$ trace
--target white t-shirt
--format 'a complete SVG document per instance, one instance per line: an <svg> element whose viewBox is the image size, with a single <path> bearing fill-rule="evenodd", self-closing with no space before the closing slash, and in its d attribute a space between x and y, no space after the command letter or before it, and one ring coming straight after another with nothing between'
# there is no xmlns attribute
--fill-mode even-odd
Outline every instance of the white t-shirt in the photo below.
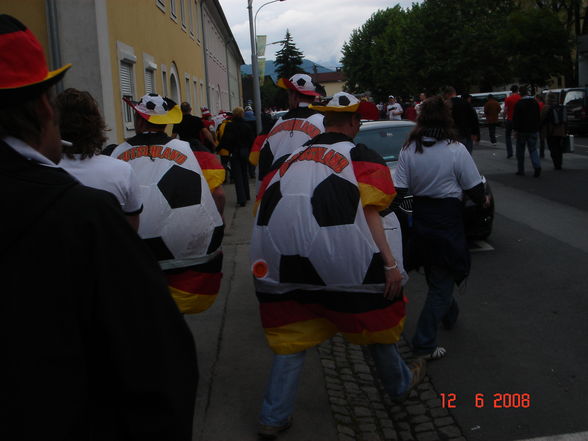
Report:
<svg viewBox="0 0 588 441"><path fill-rule="evenodd" d="M389 120L401 120L402 113L398 114L393 114L393 112L403 112L403 110L402 106L398 103L393 103L395 104L391 104L387 105L387 111Z"/></svg>
<svg viewBox="0 0 588 441"><path fill-rule="evenodd" d="M482 179L472 157L463 144L456 142L450 144L447 140L442 140L430 147L423 146L423 153L417 153L415 142L411 143L408 148L401 150L397 167L395 171L394 180L396 187L407 188L413 196L424 196L434 198L457 198L461 200L463 190L468 190L481 183Z"/></svg>
<svg viewBox="0 0 588 441"><path fill-rule="evenodd" d="M137 214L142 210L142 202L140 198L140 189L133 170L131 166L127 163L111 157L102 155L95 155L91 157L80 160L81 154L75 154L75 159L71 159L65 156L61 160L58 165L81 182L83 185L107 191L113 194L118 200L124 213L128 215Z"/></svg>

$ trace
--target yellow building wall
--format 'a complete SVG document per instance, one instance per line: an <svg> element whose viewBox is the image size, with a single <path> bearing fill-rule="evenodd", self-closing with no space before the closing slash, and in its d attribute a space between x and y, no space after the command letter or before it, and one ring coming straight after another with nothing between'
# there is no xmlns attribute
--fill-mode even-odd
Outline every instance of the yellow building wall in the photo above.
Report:
<svg viewBox="0 0 588 441"><path fill-rule="evenodd" d="M158 66L155 76L155 91L163 95L161 64L167 67L167 90L170 94L169 82L172 63L176 65L178 77L177 79L181 100L186 96L184 74L189 73L191 86L190 97L194 100L193 77L198 78L198 95L201 102L206 99L200 96L200 80L205 81L203 46L199 3L192 0L186 0L186 6L191 2L195 36L191 39L188 13L186 9L186 30L182 29L180 10L180 0L176 0L176 9L177 21L173 20L170 13L170 1L166 0L166 8L163 12L156 4L156 0L109 0L107 9L109 30L109 38L113 84L113 92L115 96L115 115L119 115L119 142L124 136L122 105L124 105L121 99L117 40L132 47L137 60L134 66L135 86L135 99L145 94L143 53L151 55ZM198 108L192 113L199 114Z"/></svg>
<svg viewBox="0 0 588 441"><path fill-rule="evenodd" d="M45 4L45 0L28 0L24 1L6 0L0 0L0 10L3 14L7 14L16 18L24 24L37 38L43 47L48 64L50 65L50 53Z"/></svg>
<svg viewBox="0 0 588 441"><path fill-rule="evenodd" d="M345 86L345 82L324 82L326 83L321 83L325 89L327 96L332 96L336 93L343 91L343 87Z"/></svg>

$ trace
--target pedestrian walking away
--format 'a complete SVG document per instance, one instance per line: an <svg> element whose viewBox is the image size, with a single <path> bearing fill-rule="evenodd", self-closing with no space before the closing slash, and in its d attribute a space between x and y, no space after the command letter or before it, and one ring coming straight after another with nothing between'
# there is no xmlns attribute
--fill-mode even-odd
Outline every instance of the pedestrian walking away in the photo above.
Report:
<svg viewBox="0 0 588 441"><path fill-rule="evenodd" d="M491 93L488 97L487 101L484 105L484 112L488 126L489 136L491 144L494 146L496 145L496 128L499 122L499 115L501 111L500 103L496 100Z"/></svg>
<svg viewBox="0 0 588 441"><path fill-rule="evenodd" d="M244 119L244 110L240 107L236 107L232 112L232 118L231 123L227 125L219 145L219 149L227 149L230 153L230 158L231 174L234 179L238 206L244 207L250 198L249 179L249 156L251 147L255 138L254 131L250 125Z"/></svg>
<svg viewBox="0 0 588 441"><path fill-rule="evenodd" d="M250 258L262 323L268 343L275 355L261 412L259 434L266 439L274 438L291 425L297 388L306 350L341 332L351 343L368 345L387 393L395 400L402 400L424 376L424 362L420 360L407 367L395 346L402 332L405 314L405 300L402 287L405 280L401 259L401 240L394 241L395 249L390 249L379 212L389 207L395 192L390 172L382 158L364 145L355 145L352 140L360 127L359 101L349 93L338 92L326 106L312 105L314 109L325 113L326 132L317 136L276 164L267 176L260 189L261 201L254 226L250 252Z"/></svg>
<svg viewBox="0 0 588 441"><path fill-rule="evenodd" d="M187 102L182 102L180 108L182 112L182 118L180 122L173 125L172 134L172 138L180 137L179 139L188 142L195 139L201 142L212 152L215 148L215 144L212 133L209 131L210 124L205 124L203 119L191 114L192 109L190 104ZM156 96L158 95L153 93L152 96Z"/></svg>
<svg viewBox="0 0 588 441"><path fill-rule="evenodd" d="M277 160L289 155L306 142L324 131L323 115L308 107L319 94L310 76L305 74L295 74L290 79L282 78L278 81L278 86L287 90L288 96L289 111L278 119L269 133L259 152L251 151L250 162L258 165L258 179L260 183L269 171L271 167Z"/></svg>
<svg viewBox="0 0 588 441"><path fill-rule="evenodd" d="M432 360L441 359L446 353L445 348L437 344L437 330L442 323L447 329L455 326L460 311L453 295L454 285L463 283L470 271L470 259L464 230L462 201L464 192L478 205L486 204L482 179L471 156L463 144L457 141L458 136L452 127L452 120L449 107L441 97L432 97L423 102L417 124L401 151L395 176L399 197L409 192L413 195L413 228L408 241L407 268L414 269L424 267L428 288L427 297L419 318L415 334L412 341L414 354Z"/></svg>
<svg viewBox="0 0 588 441"><path fill-rule="evenodd" d="M67 171L85 185L111 192L118 199L122 209L133 228L137 230L139 226L139 216L143 207L140 195L139 185L132 167L127 163L100 154L103 145L106 140L105 132L106 126L95 100L89 93L70 88L58 95L56 103L60 116L60 128L61 136L72 144L64 146L64 153L58 165Z"/></svg>
<svg viewBox="0 0 588 441"><path fill-rule="evenodd" d="M507 158L511 158L513 156L512 137L512 132L513 128L512 123L514 111L516 104L521 98L518 85L514 85L510 87L511 93L504 101L505 131L505 142L507 153Z"/></svg>
<svg viewBox="0 0 588 441"><path fill-rule="evenodd" d="M559 104L558 98L555 93L550 92L547 96L546 104L541 111L540 117L541 121L541 131L544 133L551 156L555 170L562 170L564 141L566 134L566 111L563 105Z"/></svg>
<svg viewBox="0 0 588 441"><path fill-rule="evenodd" d="M460 97L458 97L455 88L448 86L444 90L444 98L451 109L451 113L458 139L466 148L468 152L472 153L474 141L478 139L479 131L479 126L477 116L475 111L470 104Z"/></svg>
<svg viewBox="0 0 588 441"><path fill-rule="evenodd" d="M49 72L40 43L22 23L9 15L0 15L0 193L6 208L0 220L0 227L4 235L0 249L3 288L1 298L1 341L4 357L1 406L0 439L17 441L42 440L78 441L82 440L191 441L198 372L193 338L171 297L159 266L124 216L119 202L111 192L84 186L57 165L62 157L58 112L54 105L54 85L61 80L71 64Z"/></svg>
<svg viewBox="0 0 588 441"><path fill-rule="evenodd" d="M516 103L513 115L512 126L516 139L517 175L524 176L525 145L528 149L534 171L534 177L539 177L541 173L541 164L537 147L538 137L539 139L540 117L539 105L532 95L529 95L527 86L521 86L520 91L521 99Z"/></svg>
<svg viewBox="0 0 588 441"><path fill-rule="evenodd" d="M152 251L164 272L172 295L182 313L197 313L206 310L214 303L220 287L223 255L220 247L224 231L224 224L199 162L187 142L168 137L165 132L166 125L179 122L182 117L181 109L171 99L148 93L137 102L123 99L135 112L135 127L136 135L128 139L113 151L112 156L127 162L133 167L143 191L142 196L144 207L138 232Z"/></svg>

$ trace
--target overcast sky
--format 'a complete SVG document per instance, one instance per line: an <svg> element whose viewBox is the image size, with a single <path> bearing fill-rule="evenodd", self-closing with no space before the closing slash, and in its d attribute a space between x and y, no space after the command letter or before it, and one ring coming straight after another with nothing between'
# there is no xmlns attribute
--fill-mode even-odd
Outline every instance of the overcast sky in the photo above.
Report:
<svg viewBox="0 0 588 441"><path fill-rule="evenodd" d="M353 29L360 28L375 11L399 4L403 7L410 7L414 0L393 1L387 0L287 0L266 5L259 11L256 22L258 35L267 35L267 43L283 40L288 28L295 44L303 53L305 58L332 69L339 64L343 43L347 41ZM251 64L251 52L247 0L219 0L246 63ZM275 52L280 49L280 45L267 46L266 59L275 60ZM270 0L253 0L253 14L265 3Z"/></svg>

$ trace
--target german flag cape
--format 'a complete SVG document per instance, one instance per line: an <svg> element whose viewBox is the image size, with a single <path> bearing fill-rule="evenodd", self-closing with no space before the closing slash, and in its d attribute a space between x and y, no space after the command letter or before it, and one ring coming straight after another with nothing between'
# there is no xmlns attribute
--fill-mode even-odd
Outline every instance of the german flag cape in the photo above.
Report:
<svg viewBox="0 0 588 441"><path fill-rule="evenodd" d="M250 247L251 266L260 307L261 318L270 347L278 354L294 353L311 347L340 332L351 342L361 344L396 342L402 332L405 314L404 299L392 302L383 297L385 276L383 260L372 238L363 210L368 204L382 211L389 206L395 194L390 172L380 155L363 145L356 145L345 135L326 132L318 136L284 160L277 163L264 179L259 192L259 204ZM395 257L399 250L392 250Z"/></svg>

